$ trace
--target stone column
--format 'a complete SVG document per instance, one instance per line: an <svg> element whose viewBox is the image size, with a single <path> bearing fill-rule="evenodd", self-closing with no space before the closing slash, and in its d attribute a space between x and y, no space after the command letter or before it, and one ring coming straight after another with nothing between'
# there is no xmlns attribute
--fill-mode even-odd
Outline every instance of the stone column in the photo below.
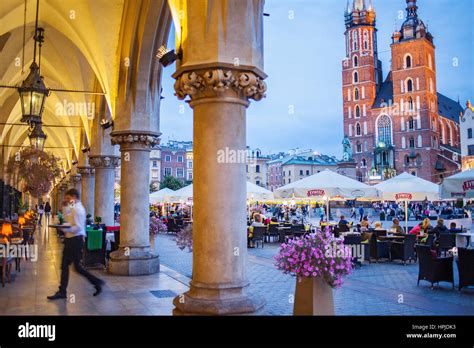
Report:
<svg viewBox="0 0 474 348"><path fill-rule="evenodd" d="M159 143L159 138L157 133L139 131L141 132L126 131L114 132L112 134L112 143L120 145L121 157L121 185L120 246L119 250L112 252L108 272L119 275L144 275L159 272L159 257L150 251L149 223L149 159L151 147Z"/></svg>
<svg viewBox="0 0 474 348"><path fill-rule="evenodd" d="M114 156L89 156L89 163L95 168L95 201L94 206L95 216L100 216L103 224L110 226L114 226L114 195L115 173L115 169L119 164L119 158Z"/></svg>
<svg viewBox="0 0 474 348"><path fill-rule="evenodd" d="M174 300L174 314L201 314L220 315L254 313L264 306L263 298L248 293L249 284L247 276L246 205L246 110L250 99L259 100L264 97L266 86L263 80L266 76L263 72L263 0L234 0L222 1L200 0L185 0L185 19L181 24L182 59L177 63L175 90L179 99L188 98L194 113L194 135L193 152L194 158L193 274L189 291Z"/></svg>
<svg viewBox="0 0 474 348"><path fill-rule="evenodd" d="M78 167L78 172L81 176L81 200L84 206L86 211L86 215L90 213L94 220L94 176L95 172L94 168L88 166L86 167Z"/></svg>
<svg viewBox="0 0 474 348"><path fill-rule="evenodd" d="M70 184L69 182L70 187L75 189L78 190L80 196L82 196L82 188L81 175L79 174L71 174L70 179Z"/></svg>

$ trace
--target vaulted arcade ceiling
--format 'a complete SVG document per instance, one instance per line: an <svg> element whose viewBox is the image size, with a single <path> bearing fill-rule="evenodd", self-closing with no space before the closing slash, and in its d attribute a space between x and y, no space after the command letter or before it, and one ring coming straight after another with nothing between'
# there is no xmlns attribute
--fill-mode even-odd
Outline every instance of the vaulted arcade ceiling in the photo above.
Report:
<svg viewBox="0 0 474 348"><path fill-rule="evenodd" d="M119 77L122 61L123 46L141 42L140 25L133 26L130 18L136 18L136 22L153 8L157 8L155 26L163 26L163 22L158 20L165 12L169 12L166 0L40 0L39 26L45 29L45 42L42 47L41 70L46 86L55 89L82 90L103 92L110 116L115 117L117 97L119 93ZM60 92L52 92L46 101L43 117L44 130L47 135L46 150L61 158L65 167L70 168L73 157L79 157L82 137L90 138L92 120L94 116L94 106L98 101L97 96L82 93ZM29 73L29 67L33 60L33 54L36 10L36 0L1 0L0 5L0 85L19 85ZM17 89L0 88L0 142L3 146L3 162L22 145L28 145L28 126L20 124L21 110ZM168 32L170 23L166 22L168 27L164 32ZM139 47L135 49L141 54ZM147 22L154 22L147 18Z"/></svg>

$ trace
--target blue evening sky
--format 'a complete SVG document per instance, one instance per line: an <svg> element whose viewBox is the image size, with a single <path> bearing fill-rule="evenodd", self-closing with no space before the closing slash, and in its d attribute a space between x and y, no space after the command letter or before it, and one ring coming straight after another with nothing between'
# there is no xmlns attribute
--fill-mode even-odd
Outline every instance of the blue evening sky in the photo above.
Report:
<svg viewBox="0 0 474 348"><path fill-rule="evenodd" d="M340 158L342 154L343 121L342 117L341 62L345 56L344 27L344 12L347 0L266 0L265 11L271 17L265 17L265 71L268 75L267 82L268 87L267 98L259 102L252 102L247 111L247 144L252 147L260 147L266 154L298 148L314 150ZM436 51L438 91L455 100L459 98L463 107L468 99L474 100L474 0L418 0L419 15L434 36ZM192 140L192 109L174 96L172 74L175 68L171 66L164 69L163 84L163 100L161 106L160 128L162 133L162 143L172 140ZM379 58L383 61L383 74L385 79L390 66L390 51L391 35L395 28L399 29L405 17L406 0L373 0L377 16ZM174 32L170 37L170 44L174 44ZM398 18L403 12L403 19Z"/></svg>

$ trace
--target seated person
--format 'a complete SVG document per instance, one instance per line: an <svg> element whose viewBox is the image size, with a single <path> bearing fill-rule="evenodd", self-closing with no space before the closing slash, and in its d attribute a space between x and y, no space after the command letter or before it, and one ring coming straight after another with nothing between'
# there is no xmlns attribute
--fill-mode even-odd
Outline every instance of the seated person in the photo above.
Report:
<svg viewBox="0 0 474 348"><path fill-rule="evenodd" d="M400 225L400 221L396 218L392 219L393 223L390 229L391 229L392 232L399 233L404 233L404 231L402 227Z"/></svg>
<svg viewBox="0 0 474 348"><path fill-rule="evenodd" d="M278 218L274 216L274 217L271 218L269 224L272 225L279 225Z"/></svg>
<svg viewBox="0 0 474 348"><path fill-rule="evenodd" d="M361 229L362 230L366 230L370 227L370 223L369 223L367 215L366 217L365 215L360 223Z"/></svg>
<svg viewBox="0 0 474 348"><path fill-rule="evenodd" d="M456 222L452 222L450 223L450 227L448 231L448 232L455 233L459 231L457 228L457 226Z"/></svg>
<svg viewBox="0 0 474 348"><path fill-rule="evenodd" d="M382 223L378 221L379 222L375 222L374 226L374 230L384 230L383 226L382 228Z"/></svg>
<svg viewBox="0 0 474 348"><path fill-rule="evenodd" d="M437 240L438 239L439 239L440 234L447 233L449 232L448 228L444 225L444 220L440 218L440 219L437 220L437 225L428 233L435 234Z"/></svg>
<svg viewBox="0 0 474 348"><path fill-rule="evenodd" d="M338 224L339 230L341 232L346 232L350 230L349 223L342 214L340 217L340 220Z"/></svg>
<svg viewBox="0 0 474 348"><path fill-rule="evenodd" d="M432 227L431 228L430 220L427 218L422 222L418 224L411 230L410 230L409 234L414 234L418 235L430 233L428 232L431 231Z"/></svg>
<svg viewBox="0 0 474 348"><path fill-rule="evenodd" d="M263 222L262 215L260 214L255 214L254 217L254 219L251 225L253 227L261 227L265 226Z"/></svg>

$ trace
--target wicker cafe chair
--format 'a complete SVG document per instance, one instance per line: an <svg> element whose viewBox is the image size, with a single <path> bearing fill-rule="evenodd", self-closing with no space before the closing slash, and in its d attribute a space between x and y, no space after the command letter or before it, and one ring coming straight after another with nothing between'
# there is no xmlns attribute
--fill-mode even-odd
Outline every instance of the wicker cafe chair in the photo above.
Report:
<svg viewBox="0 0 474 348"><path fill-rule="evenodd" d="M360 235L346 235L344 238L344 244L351 247L352 252L359 249L362 245L362 236ZM353 265L355 266L359 265L360 267L362 264L358 257L358 255L354 256L353 254L352 261Z"/></svg>
<svg viewBox="0 0 474 348"><path fill-rule="evenodd" d="M447 257L437 257L433 255L429 246L421 245L417 245L416 249L419 260L419 265L418 286L420 281L421 280L425 280L431 283L431 288L433 288L433 284L443 281L452 283L454 289L453 265L452 267L453 260L453 256Z"/></svg>
<svg viewBox="0 0 474 348"><path fill-rule="evenodd" d="M260 242L262 246L262 248L264 247L265 237L265 235L267 227L265 226L254 226L253 229L253 235L252 240L254 243L256 248L257 246L258 248L258 243Z"/></svg>
<svg viewBox="0 0 474 348"><path fill-rule="evenodd" d="M395 241L390 243L390 261L399 260L403 261L403 265L405 266L407 261L409 260L414 262L416 259L415 255L415 251L416 235L412 234L406 236L403 242L397 242Z"/></svg>
<svg viewBox="0 0 474 348"><path fill-rule="evenodd" d="M389 259L389 242L387 241L381 241L377 240L377 236L373 231L369 240L370 250L370 259L375 259L377 264L378 263L380 259Z"/></svg>
<svg viewBox="0 0 474 348"><path fill-rule="evenodd" d="M268 242L274 241L276 240L274 239L279 240L280 237L278 227L280 225L274 224L270 224L268 228L267 236L268 238Z"/></svg>
<svg viewBox="0 0 474 348"><path fill-rule="evenodd" d="M459 291L464 287L470 286L474 285L474 249L458 248L458 260L457 265L458 263L459 285Z"/></svg>
<svg viewBox="0 0 474 348"><path fill-rule="evenodd" d="M443 252L446 256L446 252L456 246L456 235L451 233L441 233L439 237L439 242L438 253L440 256Z"/></svg>

